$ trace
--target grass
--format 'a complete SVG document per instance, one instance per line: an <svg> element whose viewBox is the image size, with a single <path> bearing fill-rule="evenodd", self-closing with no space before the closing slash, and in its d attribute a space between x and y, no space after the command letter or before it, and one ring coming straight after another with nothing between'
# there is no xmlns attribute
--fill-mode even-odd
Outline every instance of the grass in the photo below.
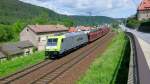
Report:
<svg viewBox="0 0 150 84"><path fill-rule="evenodd" d="M120 63L118 63L119 68L115 68L118 69L116 71L118 72L114 73L115 76L112 82L116 84L127 84L129 70L130 56L131 49L130 48L130 42L128 39L124 52L123 53L123 57Z"/></svg>
<svg viewBox="0 0 150 84"><path fill-rule="evenodd" d="M18 71L26 68L30 66L38 63L42 61L43 59L44 61L44 52L35 52L34 54L27 56L23 56L22 58L20 57L17 58L12 60L5 61L0 63L0 77L4 77L9 75Z"/></svg>
<svg viewBox="0 0 150 84"><path fill-rule="evenodd" d="M125 37L124 33L120 32L113 40L109 47L108 48L102 55L98 55L97 59L94 61L86 73L82 76L80 80L77 81L77 84L114 84L119 83L114 79L119 79L116 77L120 77L118 75L124 55L125 47L128 41L127 40ZM120 82L118 82L121 84L124 84ZM123 75L125 74L121 74L119 75ZM128 75L127 73L126 75Z"/></svg>

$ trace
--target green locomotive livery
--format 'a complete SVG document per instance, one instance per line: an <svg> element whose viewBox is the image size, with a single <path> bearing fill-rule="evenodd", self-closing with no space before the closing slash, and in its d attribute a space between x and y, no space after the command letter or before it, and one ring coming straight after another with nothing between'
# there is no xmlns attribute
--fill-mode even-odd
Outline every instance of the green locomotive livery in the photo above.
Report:
<svg viewBox="0 0 150 84"><path fill-rule="evenodd" d="M45 51L46 58L56 58L64 54L65 53L66 53L73 49L77 48L82 45L87 43L88 41L88 37L87 33L83 32L74 32L72 33L68 33L61 35L56 35L48 37L47 42L46 48Z"/></svg>

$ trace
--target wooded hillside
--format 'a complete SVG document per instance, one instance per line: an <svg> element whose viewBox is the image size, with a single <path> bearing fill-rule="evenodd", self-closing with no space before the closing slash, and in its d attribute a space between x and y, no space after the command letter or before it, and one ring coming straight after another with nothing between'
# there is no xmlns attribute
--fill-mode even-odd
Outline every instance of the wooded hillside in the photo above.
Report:
<svg viewBox="0 0 150 84"><path fill-rule="evenodd" d="M115 21L114 19L106 17L100 16L93 17L85 16L68 16L59 14L53 11L42 7L36 6L30 4L24 3L18 0L0 0L0 42L11 41L15 41L19 40L19 34L22 29L27 25L30 24L62 24L69 27L69 26L84 25L95 25L103 23L109 23Z"/></svg>

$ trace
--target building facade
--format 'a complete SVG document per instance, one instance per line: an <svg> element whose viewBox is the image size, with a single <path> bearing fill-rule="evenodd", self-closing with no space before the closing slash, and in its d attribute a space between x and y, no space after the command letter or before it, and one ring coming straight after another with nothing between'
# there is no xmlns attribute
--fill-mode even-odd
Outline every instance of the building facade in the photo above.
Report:
<svg viewBox="0 0 150 84"><path fill-rule="evenodd" d="M0 62L7 59L6 55L0 51Z"/></svg>
<svg viewBox="0 0 150 84"><path fill-rule="evenodd" d="M28 41L21 41L23 42L19 42L15 44L16 46L22 50L23 50L23 54L26 55L33 54L33 51L34 47L32 43Z"/></svg>
<svg viewBox="0 0 150 84"><path fill-rule="evenodd" d="M143 0L139 6L137 10L137 16L138 20L141 20L139 21L144 20L149 20L150 18L150 0Z"/></svg>
<svg viewBox="0 0 150 84"><path fill-rule="evenodd" d="M46 45L48 36L53 35L59 33L61 33L68 32L68 28L62 25L28 25L28 26L24 28L24 29L20 34L20 41L29 41L36 47L38 51L40 51L44 50Z"/></svg>
<svg viewBox="0 0 150 84"><path fill-rule="evenodd" d="M21 42L15 43L11 43L1 44L0 47L0 60L7 59L11 59L22 56L28 55L33 53L33 49L34 47L31 42L27 41L23 41Z"/></svg>

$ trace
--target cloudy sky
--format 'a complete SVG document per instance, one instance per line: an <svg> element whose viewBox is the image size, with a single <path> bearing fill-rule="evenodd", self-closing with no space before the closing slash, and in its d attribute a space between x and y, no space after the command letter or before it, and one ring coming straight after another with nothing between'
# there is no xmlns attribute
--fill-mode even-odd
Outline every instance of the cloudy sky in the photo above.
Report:
<svg viewBox="0 0 150 84"><path fill-rule="evenodd" d="M136 13L136 11L137 7L141 0L19 0L21 1L35 5L36 5L48 8L53 10L58 13L69 15L86 15L103 16L107 16L117 18L122 18L130 16Z"/></svg>

